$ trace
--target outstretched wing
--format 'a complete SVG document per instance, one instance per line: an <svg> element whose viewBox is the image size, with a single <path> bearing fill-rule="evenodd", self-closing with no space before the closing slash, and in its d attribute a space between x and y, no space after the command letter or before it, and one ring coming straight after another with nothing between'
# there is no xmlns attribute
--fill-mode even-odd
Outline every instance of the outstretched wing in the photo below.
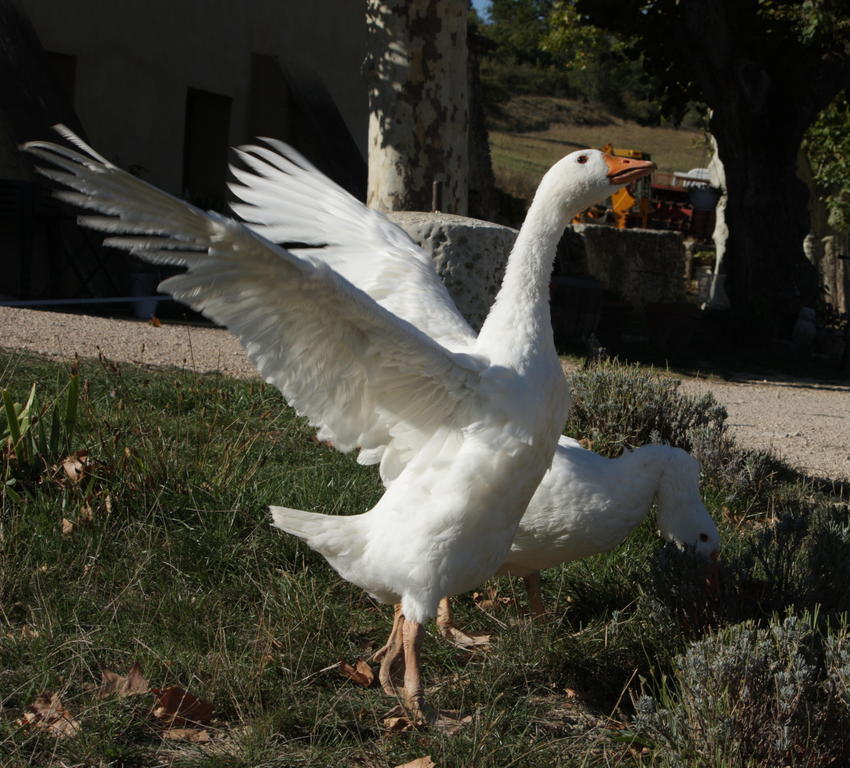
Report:
<svg viewBox="0 0 850 768"><path fill-rule="evenodd" d="M83 224L103 231L133 235L108 238L106 244L128 250L151 262L187 266L188 272L164 280L160 288L232 330L264 378L279 388L288 402L341 451L360 447L368 464L378 459L385 448L391 451L395 467L403 466L438 428L451 426L475 405L484 360L449 350L404 319L397 317L330 267L328 263L305 253L295 254L276 245L241 224L211 212L206 213L117 168L66 129L59 127L59 132L83 152L48 142L30 142L22 148L63 170L39 169L44 175L77 191L58 193L68 201L103 215L80 217Z"/></svg>
<svg viewBox="0 0 850 768"><path fill-rule="evenodd" d="M435 270L431 258L404 231L379 212L368 208L320 172L293 148L277 140L264 138L266 146L250 145L238 149L237 154L246 168L231 166L231 172L240 183L230 184L230 190L243 202L231 204L232 209L257 232L276 243L300 243L310 246L309 253L322 260L388 310L419 328L450 350L459 351L471 348L477 336L458 310ZM298 255L306 252L293 249Z"/></svg>

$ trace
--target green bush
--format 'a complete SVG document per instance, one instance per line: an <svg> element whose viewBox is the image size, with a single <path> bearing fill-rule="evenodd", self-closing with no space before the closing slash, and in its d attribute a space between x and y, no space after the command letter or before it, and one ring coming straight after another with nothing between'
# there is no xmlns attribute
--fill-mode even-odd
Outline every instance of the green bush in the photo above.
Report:
<svg viewBox="0 0 850 768"><path fill-rule="evenodd" d="M691 644L686 652L675 659L672 679L664 681L657 696L644 694L635 701L634 731L640 740L656 749L657 766L745 768L759 766L798 766L808 768L846 764L850 756L850 734L845 682L848 665L846 623L833 630L818 628L815 614L807 613L800 617L791 615L760 628L749 622L735 625Z"/></svg>
<svg viewBox="0 0 850 768"><path fill-rule="evenodd" d="M680 381L657 371L636 365L624 364L615 359L600 361L569 376L573 405L566 427L566 433L579 439L587 439L595 452L614 457L626 450L649 443L663 443L678 447L691 453L701 462L703 482L721 494L723 502L728 504L740 498L754 498L781 466L770 454L740 449L730 435L726 424L727 412L711 393L695 396L680 392Z"/></svg>
<svg viewBox="0 0 850 768"><path fill-rule="evenodd" d="M714 445L723 445L726 439L726 411L710 393L695 398L679 392L679 381L650 369L609 360L599 362L571 374L570 379L573 406L566 428L568 434L583 437L592 442L593 450L611 456L618 456L623 450L654 442L661 442L691 451L698 442L710 441Z"/></svg>

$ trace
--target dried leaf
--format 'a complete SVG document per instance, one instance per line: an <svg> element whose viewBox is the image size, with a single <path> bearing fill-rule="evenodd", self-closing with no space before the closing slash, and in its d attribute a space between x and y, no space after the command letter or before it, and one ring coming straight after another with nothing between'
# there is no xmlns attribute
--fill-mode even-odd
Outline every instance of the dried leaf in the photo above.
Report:
<svg viewBox="0 0 850 768"><path fill-rule="evenodd" d="M65 458L61 464L67 478L74 483L78 483L82 481L85 476L88 463L87 455L87 451L79 451Z"/></svg>
<svg viewBox="0 0 850 768"><path fill-rule="evenodd" d="M27 625L24 625L15 630L7 632L1 636L6 639L14 641L16 640L20 641L34 639L39 636L39 631Z"/></svg>
<svg viewBox="0 0 850 768"><path fill-rule="evenodd" d="M155 315L151 315L151 316L148 322L151 326L156 327L161 327L162 323L161 322Z"/></svg>
<svg viewBox="0 0 850 768"><path fill-rule="evenodd" d="M396 766L396 768L436 768L436 765L430 756L424 756L404 764Z"/></svg>
<svg viewBox="0 0 850 768"><path fill-rule="evenodd" d="M203 729L185 728L173 728L164 730L161 734L163 738L175 741L182 741L196 743L205 743L211 741L211 736L209 731Z"/></svg>
<svg viewBox="0 0 850 768"><path fill-rule="evenodd" d="M197 698L178 686L170 686L163 689L151 689L158 699L158 705L153 711L152 715L170 727L179 727L191 723L206 722L210 720L213 710L212 704Z"/></svg>
<svg viewBox="0 0 850 768"><path fill-rule="evenodd" d="M438 710L436 719L432 726L433 728L442 732L448 735L454 734L464 726L472 722L472 716L468 715L461 717L459 711L455 710Z"/></svg>
<svg viewBox="0 0 850 768"><path fill-rule="evenodd" d="M50 694L46 693L37 697L20 719L16 721L18 725L35 727L46 731L57 738L64 738L76 735L80 729L80 725L63 706L59 695L55 693Z"/></svg>
<svg viewBox="0 0 850 768"><path fill-rule="evenodd" d="M341 673L356 683L364 687L368 687L372 686L375 680L375 675L373 671L366 661L358 659L353 666L341 660L338 665Z"/></svg>
<svg viewBox="0 0 850 768"><path fill-rule="evenodd" d="M405 716L394 716L392 717L388 717L383 720L383 725L390 731L407 731L415 729L412 721Z"/></svg>
<svg viewBox="0 0 850 768"><path fill-rule="evenodd" d="M76 526L75 524L66 518L63 517L61 521L61 532L64 537L71 534Z"/></svg>
<svg viewBox="0 0 850 768"><path fill-rule="evenodd" d="M149 689L149 684L142 674L140 665L136 662L132 666L126 676L122 676L114 672L105 669L101 670L101 685L96 696L100 699L104 699L116 694L119 698L147 693Z"/></svg>
<svg viewBox="0 0 850 768"><path fill-rule="evenodd" d="M498 588L494 586L486 587L485 593L477 592L473 593L473 600L477 607L483 611L489 612L500 606L508 605L515 602L514 598L498 596Z"/></svg>

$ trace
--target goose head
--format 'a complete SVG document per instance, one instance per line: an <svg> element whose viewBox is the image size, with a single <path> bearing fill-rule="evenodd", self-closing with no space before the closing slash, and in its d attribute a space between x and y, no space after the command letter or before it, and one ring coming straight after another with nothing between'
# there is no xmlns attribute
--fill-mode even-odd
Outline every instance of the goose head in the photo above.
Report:
<svg viewBox="0 0 850 768"><path fill-rule="evenodd" d="M657 522L662 535L679 546L691 548L698 554L713 562L717 560L720 540L716 525L703 504L699 490L699 462L684 450L677 448L669 448L657 493Z"/></svg>
<svg viewBox="0 0 850 768"><path fill-rule="evenodd" d="M570 153L553 165L542 179L536 196L544 196L554 208L564 226L578 213L612 194L622 187L652 172L656 167L653 162L615 156L595 149L585 149Z"/></svg>

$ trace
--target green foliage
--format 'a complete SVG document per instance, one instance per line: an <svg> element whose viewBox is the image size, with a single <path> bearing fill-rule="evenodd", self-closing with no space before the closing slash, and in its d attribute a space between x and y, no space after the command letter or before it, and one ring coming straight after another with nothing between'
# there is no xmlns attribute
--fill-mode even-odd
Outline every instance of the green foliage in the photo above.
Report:
<svg viewBox="0 0 850 768"><path fill-rule="evenodd" d="M637 365L621 364L616 359L601 361L569 375L573 405L565 433L589 439L595 451L611 456L619 455L623 450L654 442L661 442L691 451L703 430L721 437L725 435L726 411L710 393L695 398L678 392L680 383L677 379Z"/></svg>
<svg viewBox="0 0 850 768"><path fill-rule="evenodd" d="M652 96L658 85L646 72L642 54L634 38L610 31L590 23L579 10L575 0L558 0L548 19L547 33L541 42L541 47L550 54L557 65L569 73L569 80L573 90L592 103L601 105L616 115L643 123L657 124L661 116Z"/></svg>
<svg viewBox="0 0 850 768"><path fill-rule="evenodd" d="M78 416L79 377L72 373L64 390L52 402L40 407L36 394L36 383L32 385L24 404L15 401L10 390L0 388L0 461L3 492L20 501L16 487L32 481L71 451Z"/></svg>
<svg viewBox="0 0 850 768"><path fill-rule="evenodd" d="M632 41L587 23L578 13L575 2L544 0L495 0L491 8L489 25L474 21L474 35L482 40L481 76L487 102L494 105L519 95L573 96L605 108L618 116L646 123L657 123L660 116L652 101L653 81L645 75L641 54L633 50Z"/></svg>
<svg viewBox="0 0 850 768"><path fill-rule="evenodd" d="M503 60L508 59L515 63L530 64L544 67L552 62L540 44L546 33L549 16L553 7L553 0L492 0L489 14L492 22L485 27L487 37L494 43L494 57Z"/></svg>
<svg viewBox="0 0 850 768"><path fill-rule="evenodd" d="M616 456L625 450L649 443L665 443L690 452L701 461L703 480L728 504L753 499L778 469L778 462L767 454L739 449L729 434L726 422L726 411L710 393L695 397L681 392L679 379L636 365L624 365L613 359L599 362L571 374L570 381L573 405L565 430L567 434L589 440L593 450L605 455Z"/></svg>
<svg viewBox="0 0 850 768"><path fill-rule="evenodd" d="M843 92L822 112L807 131L804 147L812 164L815 181L819 189L820 197L825 203L829 212L829 224L839 232L850 232L850 103L847 92Z"/></svg>
<svg viewBox="0 0 850 768"><path fill-rule="evenodd" d="M655 748L656 765L701 768L718 765L726 768L769 765L815 768L844 764L850 759L850 714L845 703L848 649L847 628L844 622L833 628L820 626L815 613L772 620L762 629L750 622L731 626L690 645L686 652L675 659L672 679L664 680L657 696L645 695L638 698L633 726L637 736Z"/></svg>
<svg viewBox="0 0 850 768"><path fill-rule="evenodd" d="M387 731L382 722L393 702L378 689L360 689L332 669L339 659L366 658L384 642L392 613L337 576L320 556L269 526L266 505L273 503L349 515L370 508L383 492L376 472L311 440L312 430L284 406L278 393L258 380L234 381L219 376L82 362L71 450L88 452L91 482L75 483L45 473L26 492L0 498L0 748L4 768L39 768L52 765L196 766L396 766L430 753L436 765L484 768L628 765L631 758L621 730L610 729L612 717L637 732L629 699L644 678L646 695L672 713L652 729L639 722L642 742L658 749L652 758L661 766L677 750L702 750L700 734L667 735L696 711L717 731L725 722L766 717L772 735L782 699L770 688L750 713L685 701L677 685L691 647L743 622L755 633L741 648L753 650L753 664L735 661L737 671L764 670L770 681L788 681L802 704L788 710L789 738L803 748L817 743L849 702L850 655L843 631L782 632L789 652L765 650L767 616L788 606L800 616L822 601L821 616L835 622L848 605L845 586L850 576L850 512L811 484L788 488L771 474L758 493L757 507L745 525L727 517L724 500L709 490L705 499L723 535L720 601L708 602L698 567L659 542L650 518L616 550L542 573L549 618L541 623L524 616L521 584L503 577L489 584L517 601L485 612L467 595L457 599L455 614L459 627L496 635L488 654L462 653L430 634L424 645L426 687L436 707L458 709L473 719L457 733ZM676 442L723 423L715 402L681 403L682 393L661 374L611 362L572 377L583 401L612 402L592 428L600 446L620 447L651 439L655 430ZM91 689L103 667L124 674L136 660L153 686L179 685L214 704L213 742L208 746L166 743L150 716L151 697L100 701ZM53 408L66 413L68 369L62 364L0 352L0 385L9 391L20 426L33 381L39 382L31 410L50 426ZM24 709L43 691L56 691L80 724L80 735L65 740L15 724ZM813 699L836 710L802 730L811 680L825 689ZM63 536L61 520L85 520ZM713 658L708 650L690 653L694 660ZM700 766L727 768L709 757ZM580 698L567 698L565 688L578 689Z"/></svg>

